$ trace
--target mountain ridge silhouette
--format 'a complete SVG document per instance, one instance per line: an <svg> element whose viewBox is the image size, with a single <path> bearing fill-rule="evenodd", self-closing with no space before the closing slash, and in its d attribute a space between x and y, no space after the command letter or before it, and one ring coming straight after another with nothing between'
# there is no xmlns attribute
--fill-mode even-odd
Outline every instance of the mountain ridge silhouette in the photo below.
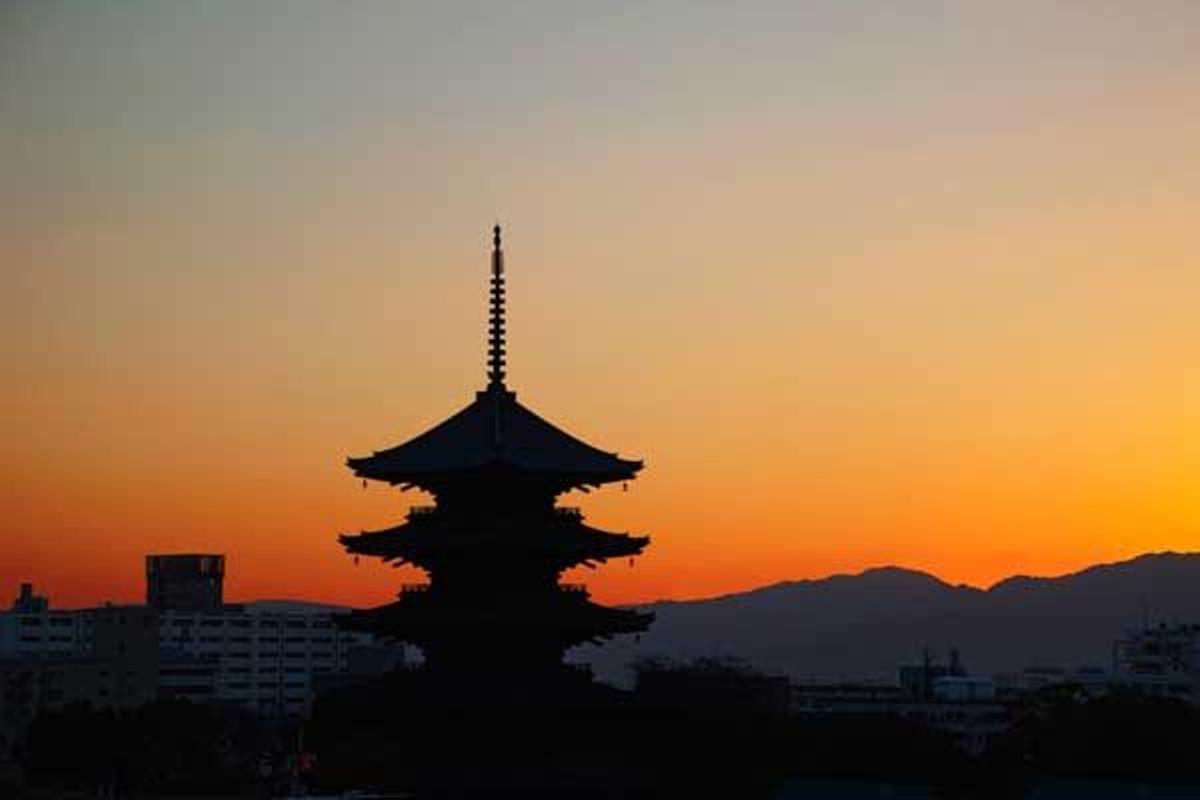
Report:
<svg viewBox="0 0 1200 800"><path fill-rule="evenodd" d="M1063 575L1047 577L1013 575L984 588L948 583L924 571L894 566L873 567L857 573L774 583L747 591L694 600L669 600L637 605L658 615L654 626L637 641L625 639L574 649L569 660L590 664L600 679L623 685L630 681L629 663L648 655L683 660L704 656L735 657L760 670L798 677L839 680L891 678L901 664L919 662L925 648L945 659L956 648L972 672L985 675L1033 666L1110 667L1112 643L1126 631L1145 622L1200 622L1200 554L1167 551L1143 554L1127 560L1097 564Z"/></svg>

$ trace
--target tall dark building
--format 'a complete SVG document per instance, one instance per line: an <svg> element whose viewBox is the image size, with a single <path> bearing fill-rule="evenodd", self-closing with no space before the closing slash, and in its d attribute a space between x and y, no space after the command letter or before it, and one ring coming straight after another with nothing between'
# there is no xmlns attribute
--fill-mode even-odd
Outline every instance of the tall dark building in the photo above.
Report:
<svg viewBox="0 0 1200 800"><path fill-rule="evenodd" d="M223 584L225 560L223 555L201 554L146 555L146 603L157 610L175 610L190 611L219 609L223 602Z"/></svg>
<svg viewBox="0 0 1200 800"><path fill-rule="evenodd" d="M346 625L420 646L434 675L469 675L476 679L499 672L533 678L563 673L562 656L568 646L646 630L653 615L593 604L584 586L559 583L562 572L579 565L592 567L611 558L631 558L641 553L650 538L603 531L586 525L580 511L555 504L562 493L633 479L644 464L596 448L564 432L522 405L505 383L505 280L499 226L495 228L491 270L487 384L472 403L431 429L402 444L346 462L358 477L431 493L436 505L412 508L403 524L384 530L340 537L349 553L378 557L394 564L412 564L428 572L430 583L403 587L396 602L349 615Z"/></svg>

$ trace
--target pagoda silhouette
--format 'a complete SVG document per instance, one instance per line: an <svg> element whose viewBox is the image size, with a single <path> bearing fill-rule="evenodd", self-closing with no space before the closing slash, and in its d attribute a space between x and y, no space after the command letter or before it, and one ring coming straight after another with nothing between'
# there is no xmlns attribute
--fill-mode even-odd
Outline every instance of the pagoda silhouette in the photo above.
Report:
<svg viewBox="0 0 1200 800"><path fill-rule="evenodd" d="M634 558L648 545L649 537L607 532L586 525L581 511L556 504L561 494L633 479L644 464L600 450L561 430L521 404L506 385L505 280L500 225L495 226L491 265L486 388L476 393L474 401L438 425L401 444L346 462L357 477L430 493L436 504L411 507L403 524L383 530L339 537L347 552L426 570L429 583L403 586L395 603L349 613L341 625L418 646L424 654L424 673L474 682L491 678L537 684L555 676L578 680L582 670L564 665L563 654L571 646L646 631L654 615L594 604L584 585L561 583L563 572L579 565L593 567L612 558Z"/></svg>

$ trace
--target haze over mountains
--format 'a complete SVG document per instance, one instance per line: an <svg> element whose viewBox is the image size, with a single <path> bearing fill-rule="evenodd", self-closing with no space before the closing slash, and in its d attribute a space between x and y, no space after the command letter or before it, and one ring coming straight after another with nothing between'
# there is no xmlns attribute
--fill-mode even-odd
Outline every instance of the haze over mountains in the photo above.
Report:
<svg viewBox="0 0 1200 800"><path fill-rule="evenodd" d="M836 575L822 579L779 583L751 591L696 601L652 603L638 608L655 612L657 620L638 642L627 636L600 646L584 646L569 653L569 660L590 663L600 679L625 685L630 680L628 664L644 655L683 659L706 655L739 657L758 669L800 678L849 679L893 677L899 664L919 662L925 646L944 658L951 648L958 649L969 671L980 674L1019 670L1029 665L1110 667L1113 641L1127 629L1148 622L1200 622L1200 553L1157 553L1054 578L1010 577L986 590L943 582L930 574L894 567L871 569L856 575Z"/></svg>

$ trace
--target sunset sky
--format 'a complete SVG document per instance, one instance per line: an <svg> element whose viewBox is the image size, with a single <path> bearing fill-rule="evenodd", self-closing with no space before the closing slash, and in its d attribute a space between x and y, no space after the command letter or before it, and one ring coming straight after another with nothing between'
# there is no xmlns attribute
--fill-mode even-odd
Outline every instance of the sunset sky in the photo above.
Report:
<svg viewBox="0 0 1200 800"><path fill-rule="evenodd" d="M1054 574L1151 550L1200 550L1200 2L859 2L729 3L9 2L0 5L0 442L0 606L28 579L64 606L140 598L144 553L197 550L228 554L228 598L301 597L361 605L386 603L409 574L343 554L336 534L393 525L421 495L359 484L342 462L409 438L468 403L485 382L486 281L491 224L504 224L510 300L510 385L530 408L594 444L648 464L638 481L562 502L582 506L594 526L652 536L646 555L583 575L601 602L703 596L892 563L983 586L1011 573Z"/></svg>

